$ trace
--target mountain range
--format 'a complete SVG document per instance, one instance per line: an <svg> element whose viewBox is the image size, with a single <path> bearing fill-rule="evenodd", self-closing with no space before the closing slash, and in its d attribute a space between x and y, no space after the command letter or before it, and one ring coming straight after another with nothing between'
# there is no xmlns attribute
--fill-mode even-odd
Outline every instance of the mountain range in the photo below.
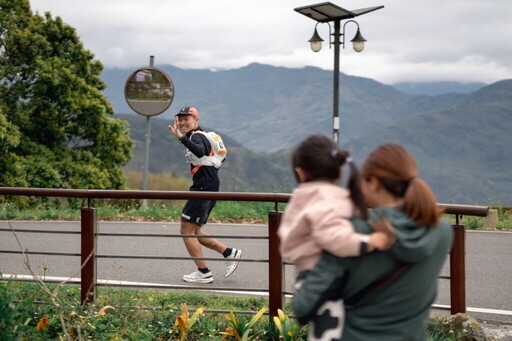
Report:
<svg viewBox="0 0 512 341"><path fill-rule="evenodd" d="M512 205L512 180L509 173L512 168L512 80L504 80L488 85L472 84L477 90L469 92L462 91L433 95L414 95L370 79L340 74L340 138L342 147L351 151L358 164L370 150L385 142L400 143L412 152L420 166L420 174L433 188L440 202L451 202L463 204L493 204ZM222 135L229 149L229 160L221 171L222 190L230 191L267 190L290 191L294 185L289 163L289 150L305 137L315 133L332 134L332 72L312 67L296 69L253 64L239 69L218 71L204 70L185 70L170 66L159 67L173 79L176 94L170 109L162 115L152 118L152 135L150 165L150 172L172 172L179 175L186 175L182 148L169 133L166 126L180 107L190 105L197 106L201 125ZM124 83L133 70L105 69L102 75L109 88L104 92L114 106L117 116L130 122L132 136L136 142L132 160L126 168L141 170L145 117L130 114L123 95Z"/></svg>
<svg viewBox="0 0 512 341"><path fill-rule="evenodd" d="M448 93L470 93L478 90L487 84L480 82L474 82L464 83L449 81L440 81L438 82L421 82L423 83L405 82L395 83L391 85L398 90L406 93L418 95L428 95L432 96L436 95L440 95Z"/></svg>

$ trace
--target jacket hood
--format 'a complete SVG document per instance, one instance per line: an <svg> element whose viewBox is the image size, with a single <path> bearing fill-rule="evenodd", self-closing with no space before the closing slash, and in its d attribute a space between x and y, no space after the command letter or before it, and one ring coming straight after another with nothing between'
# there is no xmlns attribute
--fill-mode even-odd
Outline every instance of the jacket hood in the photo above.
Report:
<svg viewBox="0 0 512 341"><path fill-rule="evenodd" d="M369 215L371 221L379 221L381 217L389 221L394 228L397 241L389 251L388 254L398 261L406 263L417 263L423 260L434 251L438 241L436 230L440 230L436 227L430 227L426 225L419 225L408 217L408 215L399 207L379 207L372 210ZM444 220L440 224L447 224Z"/></svg>

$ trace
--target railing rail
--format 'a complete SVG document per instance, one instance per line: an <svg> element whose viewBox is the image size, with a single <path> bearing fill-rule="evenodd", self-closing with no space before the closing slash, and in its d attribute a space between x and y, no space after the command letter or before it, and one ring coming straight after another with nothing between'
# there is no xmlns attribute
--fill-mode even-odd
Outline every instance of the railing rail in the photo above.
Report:
<svg viewBox="0 0 512 341"><path fill-rule="evenodd" d="M96 268L96 259L114 257L125 258L129 256L121 256L96 255L97 240L98 236L128 236L127 234L103 233L97 233L97 214L96 209L92 207L91 199L142 199L165 200L187 200L192 199L238 201L271 202L275 203L275 210L268 213L268 236L269 251L268 260L241 260L245 261L259 261L268 262L268 272L269 312L271 316L277 316L277 309L282 309L284 296L284 264L279 251L279 241L277 233L282 214L278 212L278 203L287 203L292 195L283 193L218 192L159 191L107 190L54 189L6 187L0 187L0 195L62 197L70 197L87 199L87 207L82 207L81 220L81 254L65 254L81 257L82 264L81 281L81 299L83 303L95 300L97 283ZM488 215L488 206L482 206L447 204L437 204L447 214L452 214L456 216L456 224L452 225L454 229L455 239L453 247L450 253L450 289L451 313L466 313L465 290L465 226L459 224L459 217L465 215L482 217ZM178 235L155 235L161 237L197 237ZM172 257L172 259L196 259L189 257ZM162 257L148 257L148 259L161 259ZM230 237L243 238L236 236L222 236L226 238ZM10 251L1 251L5 253L14 253ZM200 258L207 260L214 260L210 258ZM259 237L266 240L267 237ZM171 288L174 286L165 286Z"/></svg>
<svg viewBox="0 0 512 341"><path fill-rule="evenodd" d="M201 192L179 191L171 191L107 190L81 189L58 189L36 188L4 187L0 187L0 195L34 196L57 197L70 197L92 199L126 199L183 200L195 199L214 200L237 201L255 201L264 202L285 203L289 201L291 194L283 193L265 193L243 192ZM477 216L483 217L488 215L489 206L462 205L456 204L445 204L441 203L437 205L447 214Z"/></svg>

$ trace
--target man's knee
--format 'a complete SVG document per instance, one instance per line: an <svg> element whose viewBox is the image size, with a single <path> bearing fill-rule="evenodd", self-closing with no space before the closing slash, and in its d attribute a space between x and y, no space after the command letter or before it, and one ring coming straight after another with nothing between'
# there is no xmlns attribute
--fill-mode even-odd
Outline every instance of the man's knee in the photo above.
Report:
<svg viewBox="0 0 512 341"><path fill-rule="evenodd" d="M183 235L193 235L197 234L200 228L200 226L194 224L186 221L182 221L181 224L180 229L180 233Z"/></svg>

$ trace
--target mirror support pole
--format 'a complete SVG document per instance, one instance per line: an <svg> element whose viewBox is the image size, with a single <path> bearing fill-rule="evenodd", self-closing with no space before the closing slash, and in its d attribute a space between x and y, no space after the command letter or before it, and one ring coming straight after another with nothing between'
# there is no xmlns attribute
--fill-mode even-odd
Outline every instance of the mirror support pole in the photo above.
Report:
<svg viewBox="0 0 512 341"><path fill-rule="evenodd" d="M150 139L151 125L150 116L146 117L145 139L145 144L144 163L144 167L142 185L142 190L147 190L148 179L149 157L150 143ZM146 199L142 199L142 205L145 206L147 205Z"/></svg>
<svg viewBox="0 0 512 341"><path fill-rule="evenodd" d="M154 67L154 56L150 56L149 63L149 67L140 68L134 71L127 79L124 92L126 101L132 110L141 115L146 116L146 120L142 177L141 190L147 190L148 183L151 129L151 116L159 115L169 108L174 98L174 86L171 79L165 72ZM147 199L142 199L141 202L142 207L147 207Z"/></svg>
<svg viewBox="0 0 512 341"><path fill-rule="evenodd" d="M145 147L144 162L144 166L142 184L142 190L147 190L148 179L149 157L150 136L151 128L150 116L146 117L145 140ZM154 56L150 56L149 66L154 68ZM142 206L145 207L147 204L147 200L143 198L142 202Z"/></svg>

